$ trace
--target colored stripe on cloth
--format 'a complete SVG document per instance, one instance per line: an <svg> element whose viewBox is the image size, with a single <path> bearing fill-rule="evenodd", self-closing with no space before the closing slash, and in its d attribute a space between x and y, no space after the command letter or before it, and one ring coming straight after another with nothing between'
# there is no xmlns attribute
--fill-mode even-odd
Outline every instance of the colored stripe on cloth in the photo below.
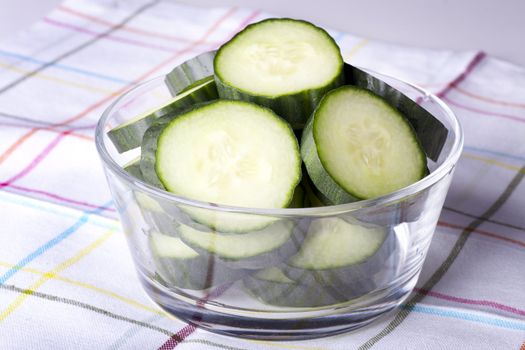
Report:
<svg viewBox="0 0 525 350"><path fill-rule="evenodd" d="M74 81L68 81L68 80L47 75L39 73L34 74L36 78L49 81L60 84L65 86L72 87L85 90L92 92L102 93L106 94L111 92L110 90L93 86L88 85ZM0 63L0 67L4 68L4 70L12 71L17 73L21 73L22 75L26 75L31 74L32 71L30 70L20 68L8 64Z"/></svg>
<svg viewBox="0 0 525 350"><path fill-rule="evenodd" d="M473 229L472 232L481 235L493 238L500 240L520 246L525 248L525 242L499 235L495 233L486 231L485 230ZM446 227L463 230L465 227L441 221L439 221L438 224L439 226Z"/></svg>
<svg viewBox="0 0 525 350"><path fill-rule="evenodd" d="M130 81L115 77L110 76L87 70L78 68L72 66L56 63L52 64L53 68L62 69L60 70L68 71L91 77L109 81L124 84L129 84ZM29 56L23 55L16 53L3 50L0 50L0 56L10 57L15 58L22 61L29 62L37 64L42 65L50 64L50 62L37 59Z"/></svg>
<svg viewBox="0 0 525 350"><path fill-rule="evenodd" d="M488 154L504 158L511 159L523 162L525 162L525 157L517 155L513 155L506 153L491 150L479 148L479 147L468 146L464 146L464 149L467 150L481 153Z"/></svg>
<svg viewBox="0 0 525 350"><path fill-rule="evenodd" d="M477 305L484 306L495 309L522 316L525 316L525 311L517 308L511 307L507 305L487 300L483 300L471 299L459 297L451 296L443 293L426 290L419 288L415 288L415 291L432 297L452 302L470 305Z"/></svg>
<svg viewBox="0 0 525 350"><path fill-rule="evenodd" d="M109 35L114 32L137 16L158 3L160 0L154 0L142 6L136 10L116 25L101 33L87 41L63 53L54 59L29 72L23 76L13 81L0 89L0 94L4 93L9 90L38 73L45 69L74 54L90 46L95 43L99 40Z"/></svg>
<svg viewBox="0 0 525 350"><path fill-rule="evenodd" d="M521 108L525 108L525 103L521 103L506 101L499 100L476 94L458 86L454 86L454 90L457 91L462 94L481 101L493 104L509 107Z"/></svg>
<svg viewBox="0 0 525 350"><path fill-rule="evenodd" d="M181 37L153 31L127 25L121 26L121 30L135 34L164 39L172 41L177 41L187 43L191 43L191 39ZM93 16L87 14L79 11L67 6L63 5L59 5L56 9L63 12L82 18L90 20L92 22L100 24L111 27L115 25L115 23ZM207 40L202 43L204 45L217 45L219 42L208 42Z"/></svg>
<svg viewBox="0 0 525 350"><path fill-rule="evenodd" d="M108 206L113 202L111 201L92 211L85 212L80 218L80 219L71 226L29 254L18 262L14 267L10 269L6 272L0 277L0 285L3 284L16 274L20 268L25 266L32 261L70 236L74 233L81 227L87 223L90 215L98 213L104 210Z"/></svg>
<svg viewBox="0 0 525 350"><path fill-rule="evenodd" d="M499 221L492 219L489 218L484 221L487 222L507 227L518 230L525 231L525 227L518 226ZM477 216L458 209L453 208L449 206L444 206L443 209L449 211L454 212L458 214L472 218L480 218Z"/></svg>
<svg viewBox="0 0 525 350"><path fill-rule="evenodd" d="M18 115L15 115L10 113L0 112L0 118L4 118L18 121L43 126L41 127L53 128L53 130L47 129L45 130L54 131L65 131L63 130L55 130L56 128L60 128L71 131L79 130L94 129L96 126L96 124L92 125L78 126L73 126L63 125L59 123L53 123L42 120L27 117ZM46 117L41 117L44 118Z"/></svg>
<svg viewBox="0 0 525 350"><path fill-rule="evenodd" d="M497 199L481 216L470 223L463 231L445 260L438 268L426 283L423 285L422 289L430 291L441 279L446 273L457 257L466 243L472 231L476 229L488 218L495 214L511 195L523 179L525 172L522 171L517 174L508 185L501 195ZM397 328L408 316L411 310L410 308L405 308L399 312L391 322L380 332L360 346L359 350L369 349ZM405 305L412 307L419 303L425 298L425 293L414 295ZM522 170L525 170L525 166L523 166Z"/></svg>
<svg viewBox="0 0 525 350"><path fill-rule="evenodd" d="M95 204L89 203L84 201L76 200L68 198L55 194L45 191L36 189L32 189L15 185L9 185L10 189L13 189L28 193L33 193L43 195L50 198L63 202L80 206L92 208L99 208L100 206ZM112 207L105 207L104 211L112 212L116 212L116 209Z"/></svg>
<svg viewBox="0 0 525 350"><path fill-rule="evenodd" d="M170 47L154 44L149 43L127 38L117 36L113 35L109 35L105 36L106 41L107 40L123 43L139 47L145 48L172 53L177 51L177 49ZM47 17L42 20L47 24L66 29L91 36L98 37L100 33L93 31L89 30L85 28L61 22Z"/></svg>
<svg viewBox="0 0 525 350"><path fill-rule="evenodd" d="M53 149L53 148L57 146L61 139L65 136L71 132L69 131L62 132L45 147L24 169L17 174L5 181L0 183L0 189L8 186L30 173Z"/></svg>
<svg viewBox="0 0 525 350"><path fill-rule="evenodd" d="M454 79L445 86L445 88L436 94L438 97L443 98L449 93L452 88L458 85L466 79L468 75L472 73L472 72L486 56L486 53L482 51L479 51L463 71Z"/></svg>
<svg viewBox="0 0 525 350"><path fill-rule="evenodd" d="M0 266L11 268L16 268L22 272L34 274L44 276L48 275L52 279L82 288L88 290L94 291L100 294L115 300L118 300L136 308L150 312L159 316L167 317L166 312L162 311L157 308L143 304L137 301L121 295L115 292L101 288L91 284L69 278L61 276L58 274L52 274L32 268L17 268L16 265L10 264L6 262L0 261Z"/></svg>
<svg viewBox="0 0 525 350"><path fill-rule="evenodd" d="M442 317L452 318L475 322L507 329L516 330L525 330L525 322L511 321L500 318L493 317L452 310L448 310L443 308L431 307L423 305L406 305L402 307L409 312L413 311Z"/></svg>
<svg viewBox="0 0 525 350"><path fill-rule="evenodd" d="M173 335L171 331L150 324L126 317L92 305L67 298L21 288L11 285L0 285L0 289L8 290L26 295L43 299L84 309L93 312L121 321L126 322L159 332L168 336Z"/></svg>
<svg viewBox="0 0 525 350"><path fill-rule="evenodd" d="M30 197L15 196L4 191L0 191L0 201L1 201L43 211L67 218L79 219L79 215L75 214L70 214L69 212L77 211L67 207L59 206L53 203L51 205L46 202L35 200ZM87 221L94 225L105 228L111 229L115 229L119 227L119 221L117 220L97 215L97 212L91 211L87 220ZM112 205L113 201L112 200L106 203ZM107 220L112 223L108 225ZM103 208L104 206L99 207Z"/></svg>
<svg viewBox="0 0 525 350"><path fill-rule="evenodd" d="M85 248L72 257L63 262L45 274L27 289L28 293L23 293L10 304L4 311L0 313L0 322L4 321L10 315L19 307L20 307L29 296L48 281L51 280L54 275L59 273L80 261L84 257L93 251L115 233L117 231L110 230Z"/></svg>
<svg viewBox="0 0 525 350"><path fill-rule="evenodd" d="M499 113L486 111L478 108L467 106L461 103L454 101L447 97L443 97L443 100L453 106L466 110L483 115L489 116L506 119L522 123L525 123L525 117L521 117L507 114L503 113Z"/></svg>

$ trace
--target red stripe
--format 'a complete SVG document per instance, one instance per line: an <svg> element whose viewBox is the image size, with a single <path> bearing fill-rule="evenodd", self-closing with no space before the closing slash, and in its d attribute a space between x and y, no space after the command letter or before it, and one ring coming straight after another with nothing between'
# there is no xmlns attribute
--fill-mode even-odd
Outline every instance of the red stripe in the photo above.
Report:
<svg viewBox="0 0 525 350"><path fill-rule="evenodd" d="M165 342L158 350L170 350L174 349L177 345L181 343L198 328L194 325L188 324L176 333ZM230 284L219 286L219 287L211 291L202 298L197 301L197 307L203 307L206 301L212 299L219 297L222 294L232 285Z"/></svg>
<svg viewBox="0 0 525 350"><path fill-rule="evenodd" d="M191 44L192 40L186 38L170 35L164 33L151 31L140 28L125 25L120 28L121 30L143 35L153 37L175 41L178 41ZM56 9L63 12L74 15L81 18L87 19L93 22L98 23L110 27L117 25L117 24L88 14L66 6L60 4ZM215 45L218 43L207 43L203 42L203 45Z"/></svg>
<svg viewBox="0 0 525 350"><path fill-rule="evenodd" d="M443 100L452 105L475 113L507 119L520 122L525 123L525 119L524 119L520 117L501 113L498 113L487 111L472 107L463 105L457 102L453 101L446 97L442 97Z"/></svg>
<svg viewBox="0 0 525 350"><path fill-rule="evenodd" d="M33 189L20 186L11 184L9 187L16 190L29 193L34 193L38 194L64 202L91 208L101 208L101 206L86 202L68 198L52 193L45 191L37 189ZM103 208L103 210L113 212L117 211L113 208L109 207L107 208Z"/></svg>
<svg viewBox="0 0 525 350"><path fill-rule="evenodd" d="M483 300L470 299L452 296L445 294L418 288L414 288L417 292L422 294L445 300L464 304L475 305L479 305L489 307L522 316L525 316L525 310L523 310L506 305L491 301Z"/></svg>
<svg viewBox="0 0 525 350"><path fill-rule="evenodd" d="M482 230L474 229L476 230L471 231L471 232L493 238L497 239L511 243L524 247L525 247L525 242L499 235L498 234ZM442 221L439 221L438 224L440 226L452 228L462 230L464 230L466 227Z"/></svg>
<svg viewBox="0 0 525 350"><path fill-rule="evenodd" d="M131 39L120 37L113 35L108 35L103 38L114 41L133 45L146 48L154 49L162 51L171 52L176 52L177 49L169 47L153 44L143 42ZM43 20L43 22L59 27L68 29L72 30L76 32L94 36L102 34L97 32L89 30L85 28L62 22L46 17Z"/></svg>
<svg viewBox="0 0 525 350"><path fill-rule="evenodd" d="M462 73L449 83L447 85L443 90L436 94L437 96L442 98L455 86L459 84L467 78L467 77L481 61L485 58L486 54L482 52L478 52Z"/></svg>
<svg viewBox="0 0 525 350"><path fill-rule="evenodd" d="M30 172L57 146L62 138L72 132L70 131L66 131L59 134L51 143L47 145L41 153L29 163L29 165L20 172L6 181L1 183L0 184L0 188L8 186L12 183L28 174Z"/></svg>

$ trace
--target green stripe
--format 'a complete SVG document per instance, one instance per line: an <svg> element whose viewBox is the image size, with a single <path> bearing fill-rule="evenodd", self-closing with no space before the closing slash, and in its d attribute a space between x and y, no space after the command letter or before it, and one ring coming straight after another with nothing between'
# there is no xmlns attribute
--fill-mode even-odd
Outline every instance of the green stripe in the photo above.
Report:
<svg viewBox="0 0 525 350"><path fill-rule="evenodd" d="M463 230L447 258L425 284L420 288L429 291L437 284L446 273L457 257L464 246L472 231L473 231L497 212L511 195L520 183L525 175L525 166L523 166L508 185L505 190L491 206L479 217L473 221ZM425 298L425 293L418 293L409 300L406 304L407 307L401 310L389 324L380 332L359 347L358 350L364 350L369 349L393 331L407 318L414 306Z"/></svg>

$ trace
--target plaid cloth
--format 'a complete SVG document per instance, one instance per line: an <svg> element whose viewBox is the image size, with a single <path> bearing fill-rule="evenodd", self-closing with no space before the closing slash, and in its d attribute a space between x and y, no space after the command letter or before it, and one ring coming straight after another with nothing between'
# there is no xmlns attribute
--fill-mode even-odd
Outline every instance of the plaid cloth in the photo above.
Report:
<svg viewBox="0 0 525 350"><path fill-rule="evenodd" d="M67 1L30 28L0 45L0 349L354 349L525 349L525 99L525 69L477 52L438 51L390 45L331 30L341 47L347 61L414 82L438 94L455 110L465 128L466 144L417 287L406 304L371 326L353 333L310 341L270 342L229 338L200 330L169 317L149 301L138 282L94 146L93 131L99 116L112 100L135 83L165 73L180 62L216 47L249 23L270 15L241 8L200 8L167 1Z"/></svg>

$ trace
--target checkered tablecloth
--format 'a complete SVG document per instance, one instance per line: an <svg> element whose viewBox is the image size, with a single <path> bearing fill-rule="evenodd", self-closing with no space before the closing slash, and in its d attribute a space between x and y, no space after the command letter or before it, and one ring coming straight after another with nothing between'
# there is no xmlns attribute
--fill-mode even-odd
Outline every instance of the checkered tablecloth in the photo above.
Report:
<svg viewBox="0 0 525 350"><path fill-rule="evenodd" d="M139 285L94 145L94 127L104 108L117 96L136 83L164 73L188 58L217 47L247 24L271 15L242 8L201 8L168 1L134 1L68 0L31 27L0 45L0 349L368 349L525 349L525 98L525 69L478 52L439 51L391 45L331 30L348 62L414 82L440 95L458 115L465 130L465 146L416 290L405 305L373 325L357 332L310 341L268 342L230 338L209 333L168 317L148 299Z"/></svg>

